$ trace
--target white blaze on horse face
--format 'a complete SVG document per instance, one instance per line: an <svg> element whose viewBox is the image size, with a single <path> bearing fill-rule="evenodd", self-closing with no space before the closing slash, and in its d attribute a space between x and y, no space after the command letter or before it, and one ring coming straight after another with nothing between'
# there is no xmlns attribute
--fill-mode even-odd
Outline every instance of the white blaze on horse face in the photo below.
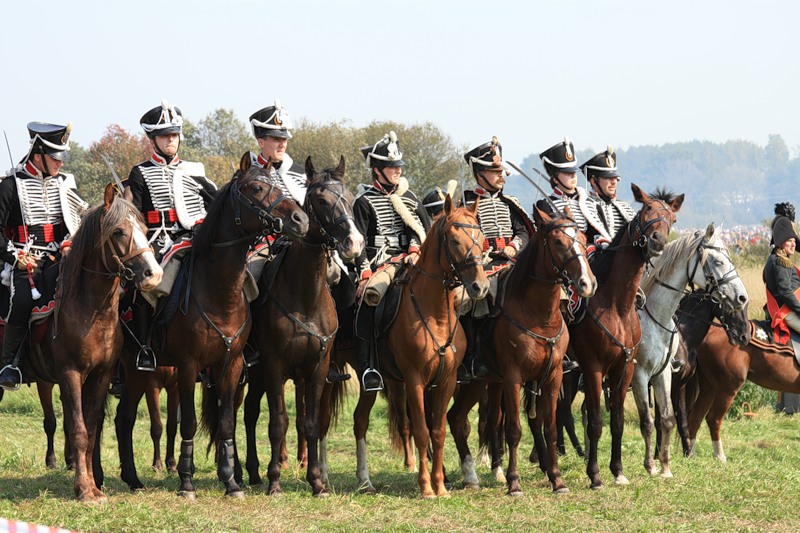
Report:
<svg viewBox="0 0 800 533"><path fill-rule="evenodd" d="M576 282L576 285L581 285L587 287L592 287L593 285L591 278L589 265L585 255L581 255L578 260L581 269L579 278ZM564 227L564 233L571 239L573 244L570 248L570 250L573 254L578 255L582 254L580 243L577 237L577 228L573 227ZM577 287L580 292L579 287Z"/></svg>
<svg viewBox="0 0 800 533"><path fill-rule="evenodd" d="M711 295L716 299L720 299L724 307L734 310L742 310L749 300L747 290L730 258L725 245L718 239L705 248L705 261L702 269L698 268L703 273L695 273L695 278L702 277L702 281L692 280L699 286L708 289L709 282L713 282L715 293Z"/></svg>
<svg viewBox="0 0 800 533"><path fill-rule="evenodd" d="M349 229L349 234L347 238L340 247L341 249L342 256L347 259L351 259L358 256L364 248L364 237L357 229L352 219L347 221Z"/></svg>
<svg viewBox="0 0 800 533"><path fill-rule="evenodd" d="M150 275L141 280L140 287L143 290L149 290L155 288L161 281L163 274L163 270L156 260L147 238L140 225L133 215L129 215L129 219L132 227L132 235L134 250L146 249L148 250L141 255L147 264Z"/></svg>

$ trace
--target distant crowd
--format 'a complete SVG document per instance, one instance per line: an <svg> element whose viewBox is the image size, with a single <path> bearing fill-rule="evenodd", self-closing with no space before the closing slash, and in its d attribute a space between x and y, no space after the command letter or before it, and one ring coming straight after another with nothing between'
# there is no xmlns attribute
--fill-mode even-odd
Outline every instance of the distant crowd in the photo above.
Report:
<svg viewBox="0 0 800 533"><path fill-rule="evenodd" d="M733 254L740 254L745 247L770 243L771 233L769 228L763 225L737 225L729 228L724 227L720 229L720 233L721 237Z"/></svg>

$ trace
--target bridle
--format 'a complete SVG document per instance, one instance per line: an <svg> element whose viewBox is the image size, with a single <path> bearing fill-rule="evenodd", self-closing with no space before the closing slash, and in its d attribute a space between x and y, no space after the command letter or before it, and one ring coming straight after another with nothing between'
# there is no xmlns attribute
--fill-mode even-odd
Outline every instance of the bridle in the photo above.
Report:
<svg viewBox="0 0 800 533"><path fill-rule="evenodd" d="M654 199L652 202L658 202L661 206L654 212L658 214L665 211L669 217L658 216L649 220L642 225L641 219L642 209L637 213L634 218L628 226L628 235L633 247L640 247L645 258L650 258L649 251L649 243L652 238L647 235L647 231L650 227L659 222L665 222L670 228L675 221L675 215L671 207L663 200ZM638 232L638 238L635 236Z"/></svg>
<svg viewBox="0 0 800 533"><path fill-rule="evenodd" d="M279 217L274 216L272 212L278 205L287 200L291 200L291 198L282 192L275 200L265 207L262 204L254 202L248 197L242 193L239 187L238 178L231 181L231 196L234 213L234 219L237 226L242 226L240 206L243 206L254 214L259 218L261 225L261 234L265 236L271 234L280 234L283 230L283 220ZM279 186L271 180L265 177L258 176L252 179L269 186L267 197L273 189Z"/></svg>
<svg viewBox="0 0 800 533"><path fill-rule="evenodd" d="M566 267L574 261L580 260L580 258L586 258L585 249L587 247L578 240L578 226L576 222L568 218L566 222L552 222L545 227L545 234L543 238L543 246L546 251L550 261L551 267L556 277L555 279L538 277L533 275L528 276L534 281L555 285L560 283L566 287L573 284ZM570 241L569 250L577 243L583 251L574 254L563 259L558 266L551 246L548 246L547 238L555 231L561 232ZM569 235L565 230L569 228L575 229L575 237Z"/></svg>
<svg viewBox="0 0 800 533"><path fill-rule="evenodd" d="M306 201L305 210L310 219L314 221L320 229L324 239L323 246L329 250L334 250L339 243L339 240L333 233L339 226L353 220L353 215L344 207L347 205L346 190L342 181L335 179L329 179L324 181L310 183L306 192ZM328 224L324 223L317 214L315 210L311 205L310 195L318 189L330 193L337 198L324 218L327 219L334 218ZM335 218L334 217L337 212L343 213Z"/></svg>
<svg viewBox="0 0 800 533"><path fill-rule="evenodd" d="M446 242L446 216L442 215L436 223L440 225L438 245L440 257L443 248L450 269L442 276L437 276L426 271L415 263L411 264L414 269L427 276L442 282L446 290L452 290L463 283L462 270L482 265L483 261L482 246L478 243L483 233L479 225L452 221L451 226L464 232L471 241L470 246L464 258L459 261L455 261ZM472 253L477 247L477 254Z"/></svg>
<svg viewBox="0 0 800 533"><path fill-rule="evenodd" d="M111 237L107 238L108 243L105 242L101 244L101 251L102 263L106 270L104 271L98 271L82 266L84 271L112 278L115 277L129 281L133 281L136 277L135 272L126 264L132 259L147 252L154 252L152 247L149 243L148 246L134 249L134 233L132 230L130 236L124 249L118 249ZM107 257L106 244L110 246L112 250L111 258L116 262L117 268L115 271L109 266ZM128 215L133 225L138 223L135 217ZM105 215L102 215L100 219L101 226Z"/></svg>

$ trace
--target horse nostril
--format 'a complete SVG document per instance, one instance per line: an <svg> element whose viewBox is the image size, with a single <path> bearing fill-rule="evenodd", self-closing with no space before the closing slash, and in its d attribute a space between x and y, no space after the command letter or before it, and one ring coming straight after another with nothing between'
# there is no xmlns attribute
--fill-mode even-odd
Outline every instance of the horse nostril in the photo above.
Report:
<svg viewBox="0 0 800 533"><path fill-rule="evenodd" d="M747 303L748 299L747 295L741 294L738 297L738 302L743 305Z"/></svg>
<svg viewBox="0 0 800 533"><path fill-rule="evenodd" d="M292 220L297 223L302 223L303 221L300 212L293 212L291 216Z"/></svg>
<svg viewBox="0 0 800 533"><path fill-rule="evenodd" d="M153 272L151 269L147 269L144 274L146 278L152 277L153 276Z"/></svg>

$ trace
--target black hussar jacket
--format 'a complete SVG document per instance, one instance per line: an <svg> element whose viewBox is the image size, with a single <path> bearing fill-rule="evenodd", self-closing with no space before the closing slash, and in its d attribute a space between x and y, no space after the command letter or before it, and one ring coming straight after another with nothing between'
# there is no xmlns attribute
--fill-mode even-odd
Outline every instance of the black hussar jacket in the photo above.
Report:
<svg viewBox="0 0 800 533"><path fill-rule="evenodd" d="M516 197L504 195L501 190L491 194L479 186L474 190L468 190L464 192L465 203L470 206L475 202L476 198L480 198L478 206L478 218L480 226L485 238L484 243L484 252L491 248L494 254L502 252L505 246L512 246L519 252L524 248L534 231L534 226L533 222L522 207Z"/></svg>

